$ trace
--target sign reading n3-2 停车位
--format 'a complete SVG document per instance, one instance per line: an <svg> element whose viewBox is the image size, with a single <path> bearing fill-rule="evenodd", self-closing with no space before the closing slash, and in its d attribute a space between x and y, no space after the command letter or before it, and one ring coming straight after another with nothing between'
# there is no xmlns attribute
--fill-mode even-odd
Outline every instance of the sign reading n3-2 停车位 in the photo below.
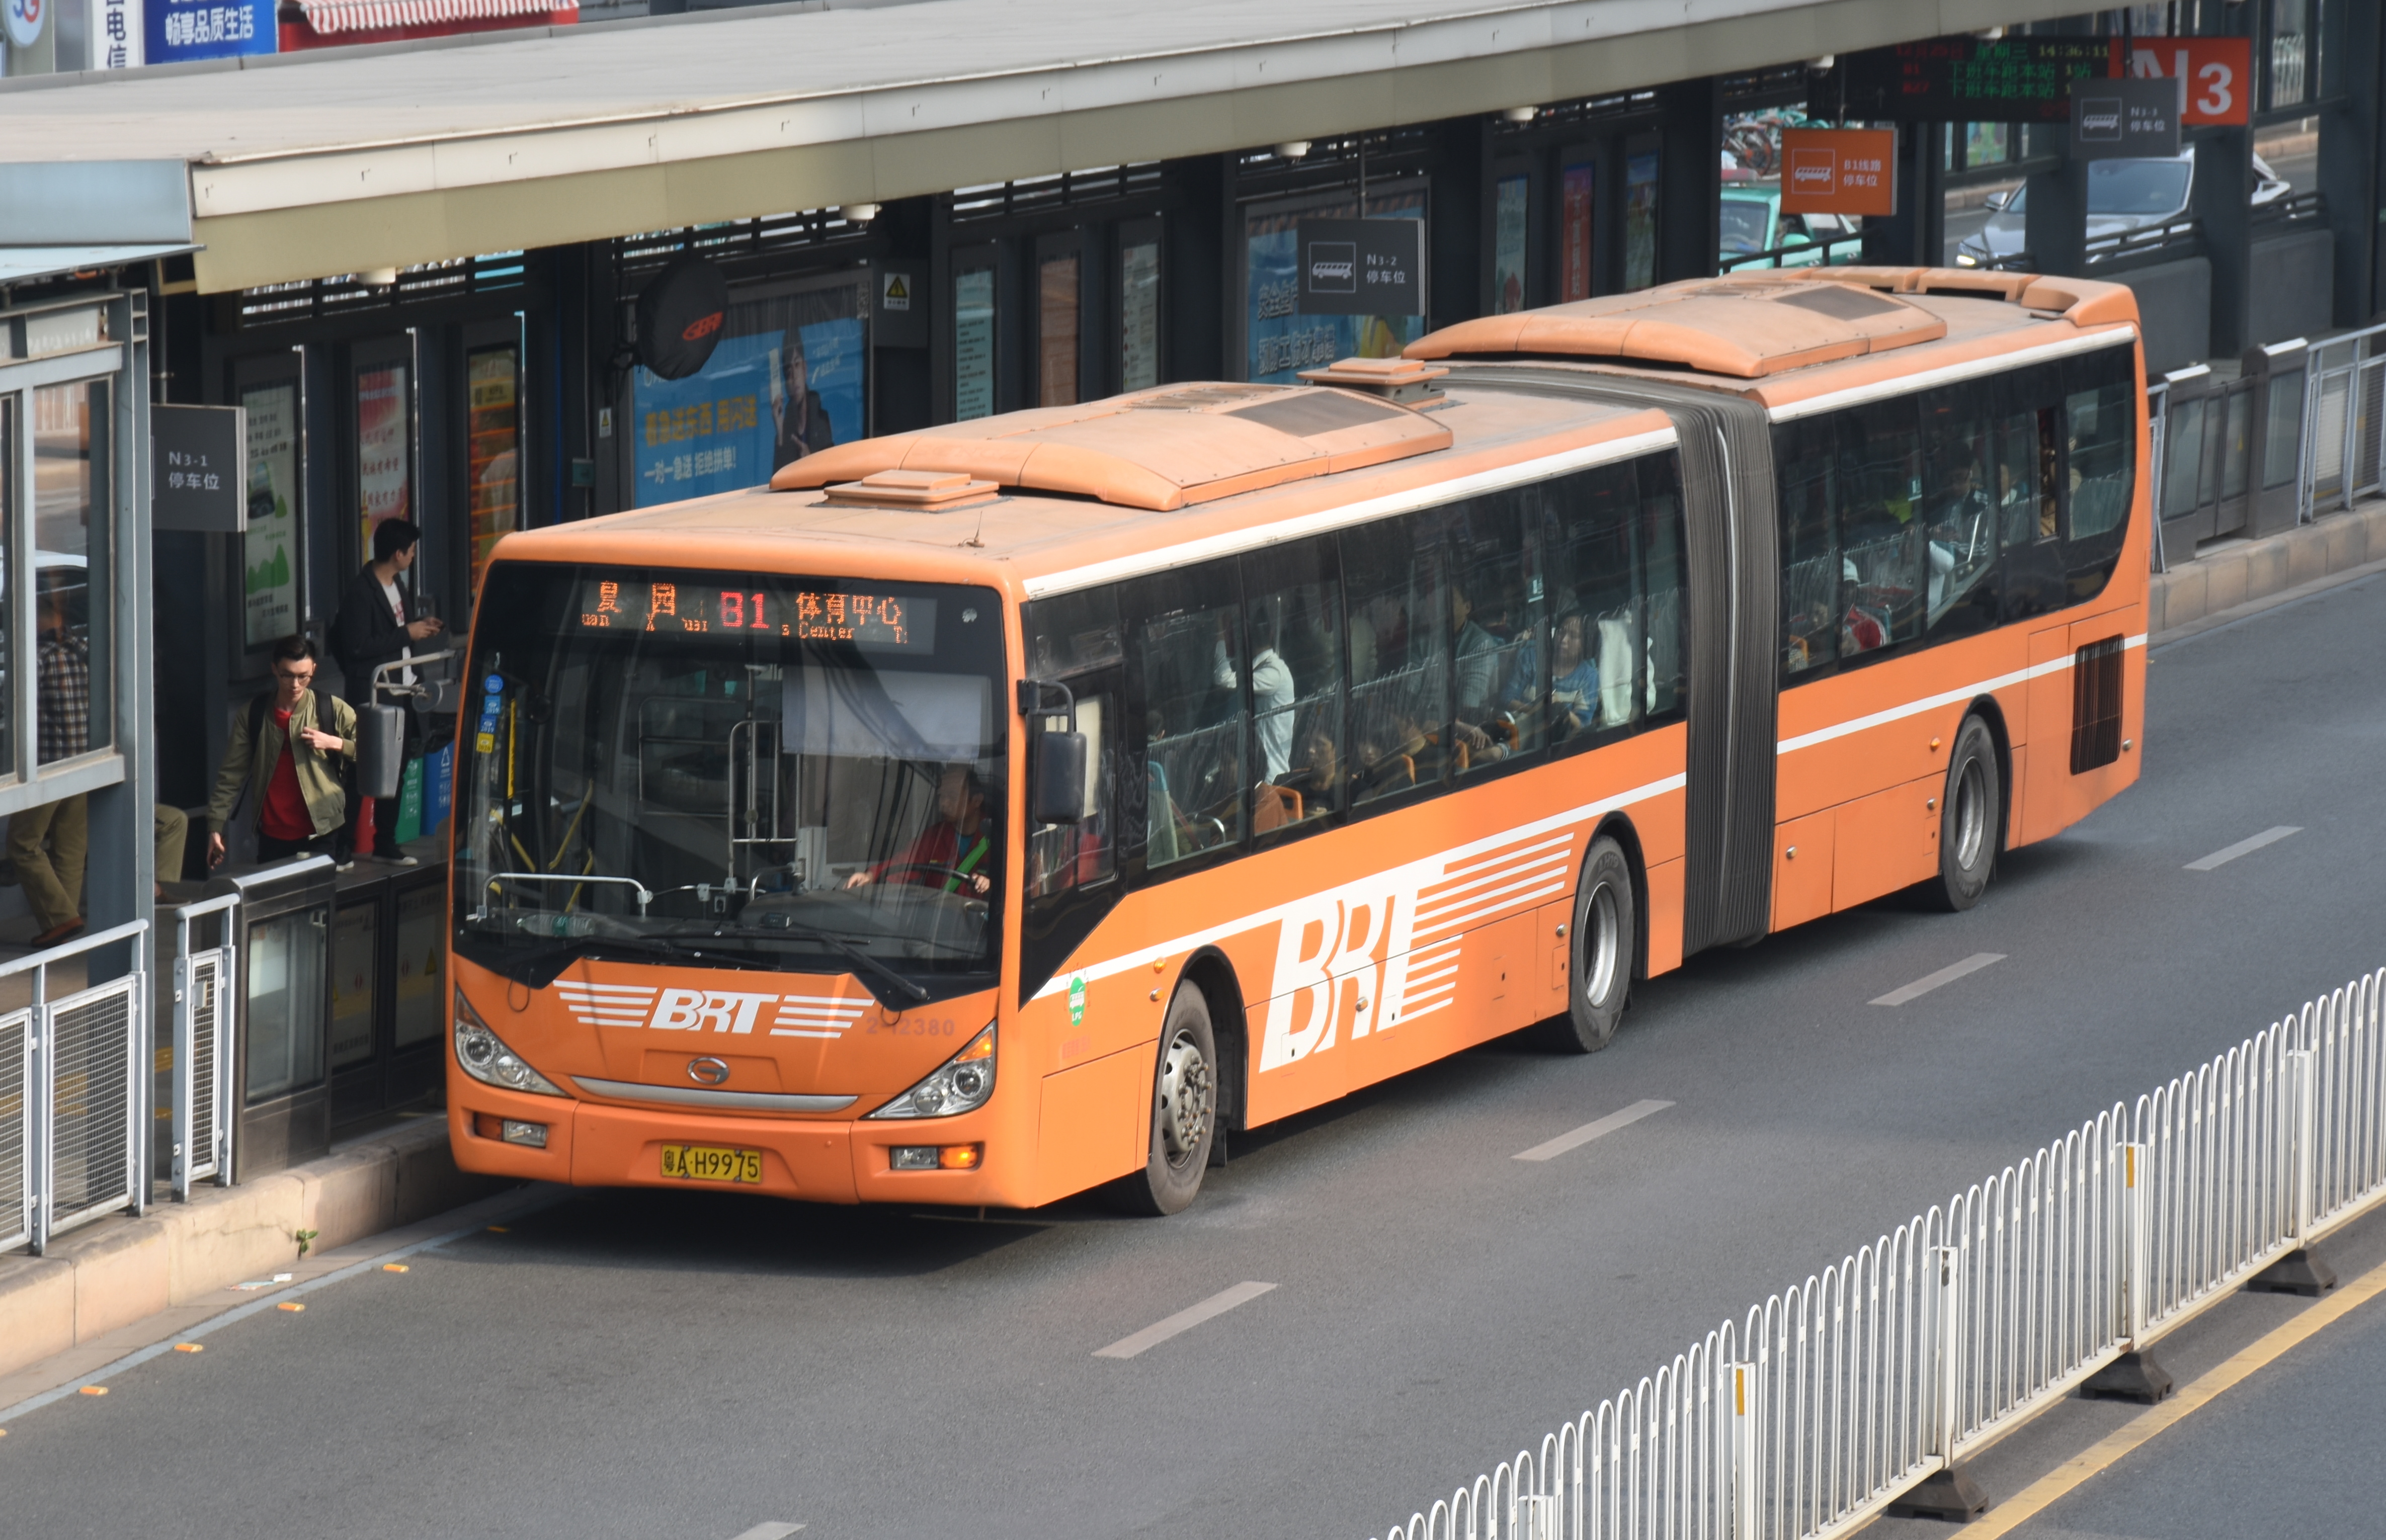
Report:
<svg viewBox="0 0 2386 1540"><path fill-rule="evenodd" d="M1903 122L2068 122L2072 81L2138 77L2183 78L2187 82L2186 126L2242 125L2249 121L2250 40L2241 37L2163 37L2133 40L2126 48L2118 37L2012 37L1994 41L1952 36L1840 55L1829 75L1815 86L1809 101L1847 119Z"/></svg>
<svg viewBox="0 0 2386 1540"><path fill-rule="evenodd" d="M1897 130L1891 129L1783 129L1781 135L1781 213L1786 214L1824 214L1890 216L1896 212Z"/></svg>

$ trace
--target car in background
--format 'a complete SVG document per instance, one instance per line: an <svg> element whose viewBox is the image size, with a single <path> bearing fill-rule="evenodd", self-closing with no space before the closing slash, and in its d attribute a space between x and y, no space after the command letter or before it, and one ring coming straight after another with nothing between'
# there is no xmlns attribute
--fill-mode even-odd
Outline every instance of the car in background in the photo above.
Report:
<svg viewBox="0 0 2386 1540"><path fill-rule="evenodd" d="M2109 159L2089 161L2086 234L2089 240L2162 225L2186 218L2192 197L2194 155L2191 149L2175 157ZM1961 267L1988 267L2026 250L2026 187L1990 198L1991 215L1981 230L1960 244L1956 260ZM2251 204L2257 208L2285 197L2292 189L2257 155L2252 158L2256 183Z"/></svg>
<svg viewBox="0 0 2386 1540"><path fill-rule="evenodd" d="M1778 182L1726 181L1720 194L1720 265L1725 269L1764 266L1799 267L1854 262L1862 253L1856 219L1840 215L1781 213ZM1747 257L1778 250L1783 252L1777 262L1749 262Z"/></svg>

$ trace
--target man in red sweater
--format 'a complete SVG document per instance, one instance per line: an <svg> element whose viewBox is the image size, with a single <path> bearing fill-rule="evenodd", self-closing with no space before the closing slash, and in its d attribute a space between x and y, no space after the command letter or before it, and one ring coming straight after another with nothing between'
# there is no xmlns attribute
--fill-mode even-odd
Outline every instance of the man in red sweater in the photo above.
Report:
<svg viewBox="0 0 2386 1540"><path fill-rule="evenodd" d="M355 713L345 701L312 690L318 662L313 640L300 634L277 644L271 656L276 689L235 719L209 809L208 865L220 864L227 852L224 833L245 783L257 808L258 860L268 862L305 854L332 854L344 867L348 858L334 847L347 812L341 780L343 762L355 757ZM330 732L317 719L318 705L329 707Z"/></svg>

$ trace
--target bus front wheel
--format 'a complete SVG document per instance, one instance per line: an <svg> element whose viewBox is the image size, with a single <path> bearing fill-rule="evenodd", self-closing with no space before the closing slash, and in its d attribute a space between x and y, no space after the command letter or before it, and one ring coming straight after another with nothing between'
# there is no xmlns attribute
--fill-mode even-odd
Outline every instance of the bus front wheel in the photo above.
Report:
<svg viewBox="0 0 2386 1540"><path fill-rule="evenodd" d="M1211 1010L1199 984L1181 983L1171 1001L1162 1031L1154 1081L1149 1152L1145 1170L1118 1183L1118 1200L1129 1212L1155 1216L1171 1215L1187 1207L1198 1196L1215 1136L1218 1098L1216 1047Z"/></svg>
<svg viewBox="0 0 2386 1540"><path fill-rule="evenodd" d="M1928 893L1938 907L1951 912L1967 910L1981 897L1992 876L1998 841L1999 811L2002 806L1999 768L1992 736L1980 716L1966 716L1956 735L1940 809L1940 878Z"/></svg>
<svg viewBox="0 0 2386 1540"><path fill-rule="evenodd" d="M1637 942L1637 914L1629 864L1618 842L1604 834L1592 842L1577 886L1568 943L1569 1012L1544 1023L1543 1038L1553 1047L1577 1053L1596 1052L1612 1041L1626 1006Z"/></svg>

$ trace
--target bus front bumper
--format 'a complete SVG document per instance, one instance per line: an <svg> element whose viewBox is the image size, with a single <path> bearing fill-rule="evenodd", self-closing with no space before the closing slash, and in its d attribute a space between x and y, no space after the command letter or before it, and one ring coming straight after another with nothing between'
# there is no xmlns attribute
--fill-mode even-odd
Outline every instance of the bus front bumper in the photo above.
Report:
<svg viewBox="0 0 2386 1540"><path fill-rule="evenodd" d="M1011 1191L1024 1172L1005 1172L988 1137L995 1125L990 1109L922 1122L734 1118L622 1107L510 1092L451 1074L448 1116L451 1143L458 1167L468 1171L576 1185L724 1189L828 1203L895 1202L958 1206L1010 1206L1021 1200ZM759 1153L759 1182L691 1179L663 1174L663 1148L667 1144ZM975 1164L968 1169L896 1170L898 1147L973 1148Z"/></svg>

